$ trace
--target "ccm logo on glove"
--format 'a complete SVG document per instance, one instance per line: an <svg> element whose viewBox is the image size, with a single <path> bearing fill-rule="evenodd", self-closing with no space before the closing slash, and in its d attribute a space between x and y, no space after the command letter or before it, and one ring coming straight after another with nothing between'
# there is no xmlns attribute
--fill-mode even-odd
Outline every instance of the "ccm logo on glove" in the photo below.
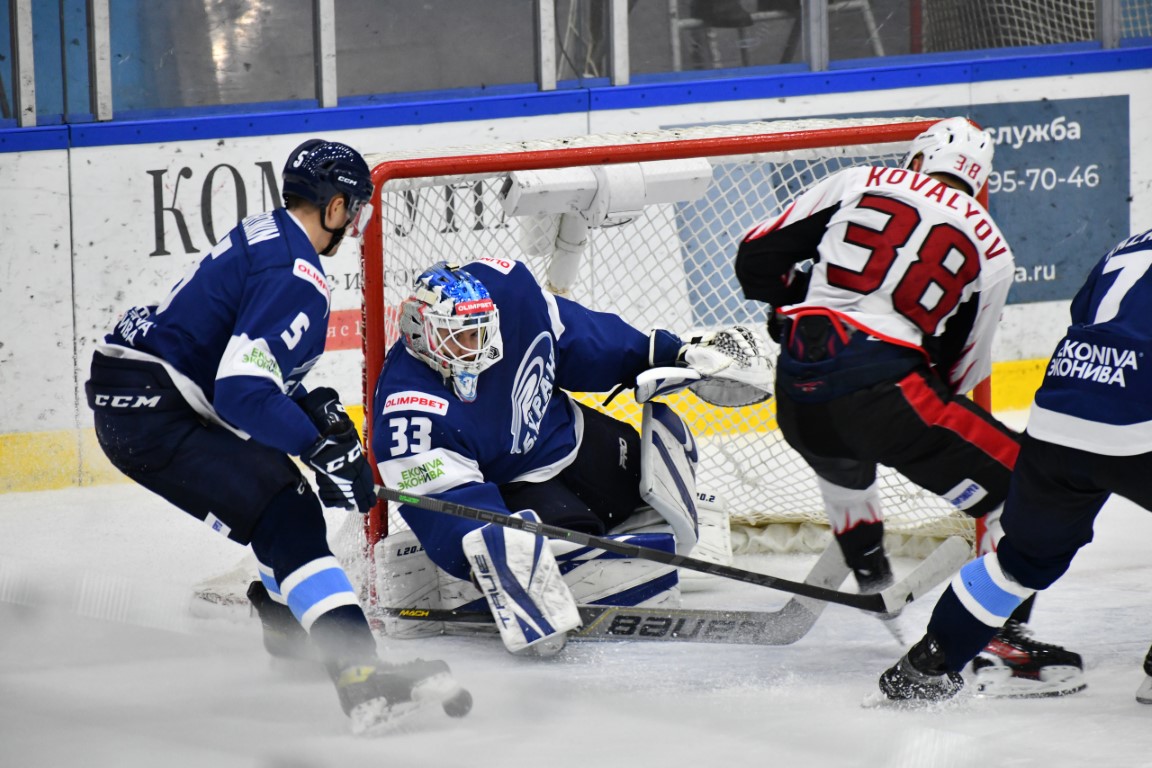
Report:
<svg viewBox="0 0 1152 768"><path fill-rule="evenodd" d="M355 462L363 456L361 446L357 443L351 447L349 451L343 456L339 456L323 464L323 471L330 474L336 473L342 468Z"/></svg>

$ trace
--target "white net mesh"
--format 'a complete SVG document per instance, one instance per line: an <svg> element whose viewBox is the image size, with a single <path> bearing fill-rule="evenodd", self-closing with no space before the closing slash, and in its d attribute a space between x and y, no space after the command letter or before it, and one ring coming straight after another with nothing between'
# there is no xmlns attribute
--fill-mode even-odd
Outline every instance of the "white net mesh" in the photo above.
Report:
<svg viewBox="0 0 1152 768"><path fill-rule="evenodd" d="M1096 25L1097 0L927 0L923 7L924 33L924 50L929 51L948 51L1052 44L1098 40ZM1120 0L1120 36L1127 38L1152 36L1152 5L1146 0Z"/></svg>
<svg viewBox="0 0 1152 768"><path fill-rule="evenodd" d="M639 329L666 328L682 335L740 323L763 330L765 307L743 299L733 272L734 253L741 236L756 223L779 212L791 198L818 179L844 167L863 164L897 164L906 152L907 140L870 142L869 128L901 121L870 120L850 123L862 145L844 144L845 122L747 124L659 133L583 137L563 142L507 145L495 148L453 150L446 155L463 158L461 172L390 180L384 183L377 215L381 217L383 241L365 240L365 264L383 264L383 305L374 309L370 300L366 326L369 364L397 339L396 307L407 296L413 277L437 259L463 263L482 256L525 260L543 285L549 258L525 254L523 242L539 240L540 221L506 216L497 197L508 171L467 173L477 155L514 157L521 166L533 162L534 150L598 146L597 163L629 161L629 147L668 142L671 149L700 137L720 142L703 148L712 164L712 179L703 197L689 202L647 206L632 223L590 230L570 297L594 309L614 312ZM735 525L759 528L771 524L827 524L812 471L785 443L776 428L774 401L733 410L710 406L686 392L668 399L693 428L701 446L699 489L726 498ZM887 528L891 533L933 537L956 534L971 536L972 522L935 496L884 469L879 479ZM779 136L815 129L816 133L796 133L796 147L768 153L742 152L746 138L760 134ZM638 426L639 409L629 395L620 395L605 411ZM374 337L372 313L382 313L383 338ZM766 538L751 530L739 539L752 544ZM812 537L784 535L793 548ZM521 231L530 223L536 236L524 238ZM602 397L582 396L584 402L598 405ZM822 134L828 146L812 146Z"/></svg>

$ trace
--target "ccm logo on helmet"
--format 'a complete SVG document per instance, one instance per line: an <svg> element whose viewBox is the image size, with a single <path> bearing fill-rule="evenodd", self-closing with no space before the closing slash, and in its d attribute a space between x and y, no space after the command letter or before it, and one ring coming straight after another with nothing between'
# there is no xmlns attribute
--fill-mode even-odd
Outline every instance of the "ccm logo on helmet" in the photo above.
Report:
<svg viewBox="0 0 1152 768"><path fill-rule="evenodd" d="M149 397L141 395L119 395L97 394L93 398L95 405L102 407L133 409L138 408L153 408L159 406L161 395Z"/></svg>

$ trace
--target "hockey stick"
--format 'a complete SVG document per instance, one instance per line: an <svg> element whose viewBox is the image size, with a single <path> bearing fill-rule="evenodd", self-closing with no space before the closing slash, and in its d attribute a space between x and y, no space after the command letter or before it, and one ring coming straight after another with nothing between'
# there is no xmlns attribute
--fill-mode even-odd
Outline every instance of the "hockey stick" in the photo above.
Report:
<svg viewBox="0 0 1152 768"><path fill-rule="evenodd" d="M707 610L644 608L628 606L579 606L583 626L569 633L569 639L681 642L758 645L786 645L794 643L807 634L828 603L795 596L777 611ZM496 632L491 613L472 610L433 610L417 608L382 608L383 615L414 621L441 621L474 627L481 632ZM845 563L834 543L821 554L803 583L831 588L839 586L850 572Z"/></svg>
<svg viewBox="0 0 1152 768"><path fill-rule="evenodd" d="M413 506L426 510L494 524L546 537L598 548L628 557L652 561L766 587L876 613L893 613L939 583L939 578L930 583L912 578L931 562L954 563L953 572L969 558L970 547L961 537L951 537L942 544L907 578L877 593L867 594L848 593L679 555L663 551L510 516L509 515L414 494L408 494L381 486L376 486L376 493L379 498Z"/></svg>

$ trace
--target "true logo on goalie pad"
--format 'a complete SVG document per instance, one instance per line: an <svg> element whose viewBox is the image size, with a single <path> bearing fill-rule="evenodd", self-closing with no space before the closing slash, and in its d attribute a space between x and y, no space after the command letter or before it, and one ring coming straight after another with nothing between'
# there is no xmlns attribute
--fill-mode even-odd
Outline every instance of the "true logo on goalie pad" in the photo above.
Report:
<svg viewBox="0 0 1152 768"><path fill-rule="evenodd" d="M497 578L492 572L488 558L476 554L473 558L473 571L476 581L482 592L488 600L495 618L502 624L506 626L512 622L512 617L504 613L508 610L502 599L502 593Z"/></svg>
<svg viewBox="0 0 1152 768"><path fill-rule="evenodd" d="M488 524L465 534L461 545L472 565L474 579L488 603L506 647L511 653L519 653L535 646L537 651L558 652L564 645L563 633L581 624L575 600L562 579L555 558L543 539L524 531L513 530L494 524ZM540 522L533 510L521 510L510 515L527 524Z"/></svg>

